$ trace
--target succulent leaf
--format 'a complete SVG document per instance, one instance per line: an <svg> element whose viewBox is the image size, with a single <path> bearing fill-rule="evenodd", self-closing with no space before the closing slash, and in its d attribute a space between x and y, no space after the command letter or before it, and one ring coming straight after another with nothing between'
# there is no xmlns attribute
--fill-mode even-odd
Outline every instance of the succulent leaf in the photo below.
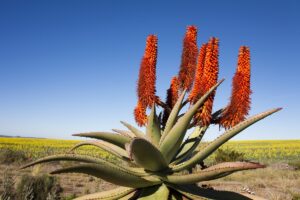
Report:
<svg viewBox="0 0 300 200"><path fill-rule="evenodd" d="M204 200L213 199L232 200L250 200L253 198L250 198L241 194L235 193L236 192L222 191L214 190L210 189L206 189L199 187L195 185L169 185L168 183L168 186L176 190L185 196L193 200Z"/></svg>
<svg viewBox="0 0 300 200"><path fill-rule="evenodd" d="M51 174L72 173L82 173L94 176L110 182L117 185L128 187L133 187L135 188L152 186L161 183L161 181L153 176L146 176L144 177L138 176L126 170L123 170L119 167L114 167L105 165L93 164L80 164L82 165L78 165L61 169L56 170L52 172L51 173Z"/></svg>
<svg viewBox="0 0 300 200"><path fill-rule="evenodd" d="M117 200L128 195L128 194L132 193L137 189L133 188L123 187L118 187L118 188L111 190L100 192L83 196L81 197L76 198L75 200Z"/></svg>
<svg viewBox="0 0 300 200"><path fill-rule="evenodd" d="M20 169L24 169L35 165L38 164L55 161L75 161L89 163L101 163L104 161L101 159L95 158L93 157L80 155L72 154L63 154L61 155L56 155L50 156L36 160L36 161L29 163L20 167Z"/></svg>
<svg viewBox="0 0 300 200"><path fill-rule="evenodd" d="M180 110L181 109L183 100L186 93L186 90L184 90L178 99L176 103L171 111L171 112L166 123L166 125L161 138L160 145L163 142L166 136L174 125L176 123L178 114L179 114Z"/></svg>
<svg viewBox="0 0 300 200"><path fill-rule="evenodd" d="M144 138L145 136L145 134L137 128L130 124L126 122L122 121L120 122L126 127L137 137L139 137Z"/></svg>
<svg viewBox="0 0 300 200"><path fill-rule="evenodd" d="M143 168L136 168L124 166L119 166L113 163L112 163L100 158L90 157L92 156L87 156L72 154L61 154L63 155L58 155L50 156L43 158L37 160L21 167L20 169L23 169L28 167L33 166L37 164L45 163L55 161L73 161L89 163L94 163L109 168L113 168L120 171L124 171L135 175L138 176L146 176L150 175L146 173Z"/></svg>
<svg viewBox="0 0 300 200"><path fill-rule="evenodd" d="M170 195L169 200L190 200L184 196L183 196L178 192L172 189L173 190L171 194Z"/></svg>
<svg viewBox="0 0 300 200"><path fill-rule="evenodd" d="M207 168L203 170L199 170L190 174L184 175L181 174L177 175L171 175L164 177L163 178L164 181L175 184L191 184L203 181L207 181L223 177L235 172L245 170L261 168L264 168L265 166L258 163L246 162L228 162L224 163L218 164L217 165Z"/></svg>
<svg viewBox="0 0 300 200"><path fill-rule="evenodd" d="M87 141L76 144L74 147L73 146L70 150L70 152L71 152L78 148L82 146L89 145L98 147L103 150L113 155L126 161L128 161L130 160L127 155L127 152L123 149L113 144L107 142L101 141Z"/></svg>
<svg viewBox="0 0 300 200"><path fill-rule="evenodd" d="M168 167L167 163L166 162L160 151L151 143L147 140L142 138L134 138L130 144L130 155L137 164L148 170L153 171L159 171Z"/></svg>
<svg viewBox="0 0 300 200"><path fill-rule="evenodd" d="M160 123L156 114L156 112L155 103L152 107L151 113L148 118L147 123L146 133L147 137L154 145L158 146L160 140L161 134Z"/></svg>
<svg viewBox="0 0 300 200"><path fill-rule="evenodd" d="M197 148L204 134L207 129L207 127L201 127L197 126L194 130L190 136L181 146L181 148L174 161L172 164L177 164L183 161L192 155L193 151Z"/></svg>
<svg viewBox="0 0 300 200"><path fill-rule="evenodd" d="M105 141L111 143L120 147L124 149L125 148L125 144L131 141L131 138L121 135L113 133L103 132L87 132L89 133L85 133L73 134L73 136L87 137L92 138L93 138Z"/></svg>
<svg viewBox="0 0 300 200"><path fill-rule="evenodd" d="M167 185L161 184L163 185L160 185L149 187L143 189L139 198L139 200L164 200L168 199L169 193L169 189L165 186Z"/></svg>
<svg viewBox="0 0 300 200"><path fill-rule="evenodd" d="M134 134L130 131L115 129L113 129L111 130L124 136L126 136L132 138L136 137L135 134Z"/></svg>
<svg viewBox="0 0 300 200"><path fill-rule="evenodd" d="M141 191L137 190L133 192L128 194L128 195L125 196L117 200L133 200L137 199L138 196L140 192Z"/></svg>
<svg viewBox="0 0 300 200"><path fill-rule="evenodd" d="M176 123L167 135L165 139L162 142L160 146L160 150L164 156L167 162L169 163L175 155L179 149L186 132L189 125L192 119L194 114L197 112L198 108L202 105L212 92L214 92L217 87L224 81L224 79L220 81L215 85L200 98Z"/></svg>
<svg viewBox="0 0 300 200"><path fill-rule="evenodd" d="M210 143L202 150L195 154L192 158L185 162L175 166L171 170L175 172L190 168L202 161L210 155L216 150L223 144L246 128L255 123L272 114L282 109L280 108L275 108L277 109L272 109L268 111L258 114L238 124L232 128L227 131L223 134Z"/></svg>

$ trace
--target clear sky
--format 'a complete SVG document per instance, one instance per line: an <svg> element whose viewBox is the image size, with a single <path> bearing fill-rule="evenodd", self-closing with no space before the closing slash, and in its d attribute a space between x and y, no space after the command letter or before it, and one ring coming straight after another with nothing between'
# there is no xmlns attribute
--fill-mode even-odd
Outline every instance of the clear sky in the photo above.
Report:
<svg viewBox="0 0 300 200"><path fill-rule="evenodd" d="M136 85L140 61L144 51L146 35L154 33L158 36L157 94L164 99L171 77L178 73L183 37L187 25L196 25L198 29L198 45L204 43L212 36L220 38L220 78L224 77L226 81L219 87L214 106L214 111L227 104L230 96L232 76L235 70L238 50L241 45L249 45L251 52L252 74L252 104L251 115L276 107L284 107L281 111L247 129L234 139L300 139L299 117L300 85L300 53L299 49L300 39L300 1L264 1L260 0L254 1L188 1L129 1L114 0L100 1L93 0L85 1L72 0L30 1L5 0L0 2L0 134L57 138L69 138L72 133L92 131L108 131L112 128L121 128L120 119L133 123L133 110L136 103ZM211 129L207 135L208 140L217 136L222 132L216 127Z"/></svg>

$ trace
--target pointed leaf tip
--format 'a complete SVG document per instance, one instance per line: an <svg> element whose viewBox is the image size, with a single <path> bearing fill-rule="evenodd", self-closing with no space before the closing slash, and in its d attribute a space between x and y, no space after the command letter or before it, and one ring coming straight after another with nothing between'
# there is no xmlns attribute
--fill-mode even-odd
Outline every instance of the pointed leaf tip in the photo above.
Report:
<svg viewBox="0 0 300 200"><path fill-rule="evenodd" d="M127 143L131 141L131 138L126 136L120 135L115 133L105 132L88 132L86 133L82 133L74 134L72 135L83 137L87 137L96 139L105 141L118 146L124 149L125 142L126 143Z"/></svg>

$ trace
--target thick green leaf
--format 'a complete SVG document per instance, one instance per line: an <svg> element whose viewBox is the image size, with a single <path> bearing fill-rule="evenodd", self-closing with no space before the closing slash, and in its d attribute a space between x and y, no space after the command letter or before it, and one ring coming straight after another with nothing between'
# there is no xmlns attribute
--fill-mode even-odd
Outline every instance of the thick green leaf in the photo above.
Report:
<svg viewBox="0 0 300 200"><path fill-rule="evenodd" d="M114 166L101 165L97 164L82 164L80 165L74 166L56 170L52 172L51 173L51 174L72 173L82 173L94 176L102 179L117 185L128 187L138 188L139 187L146 187L156 185L162 182L157 178L153 176L146 176L142 177L132 173L126 170L122 170L122 168Z"/></svg>
<svg viewBox="0 0 300 200"><path fill-rule="evenodd" d="M171 164L177 164L183 161L192 155L193 151L197 148L204 134L207 129L207 127L201 127L197 126L188 139L182 144L178 154L177 154L175 159L173 163Z"/></svg>
<svg viewBox="0 0 300 200"><path fill-rule="evenodd" d="M178 115L180 111L183 100L186 93L186 90L184 90L178 99L173 108L171 111L171 112L166 123L166 125L161 138L160 143L161 144L165 138L176 122L177 120Z"/></svg>
<svg viewBox="0 0 300 200"><path fill-rule="evenodd" d="M144 138L145 136L145 134L141 131L132 125L126 122L122 121L120 122L126 127L137 137L139 137Z"/></svg>
<svg viewBox="0 0 300 200"><path fill-rule="evenodd" d="M160 150L168 163L170 162L175 155L179 149L184 137L188 127L194 115L197 111L200 106L204 104L205 100L210 96L210 94L224 81L222 80L215 85L198 100L176 123L170 131L162 142L160 146Z"/></svg>
<svg viewBox="0 0 300 200"><path fill-rule="evenodd" d="M139 195L140 191L138 190L135 191L117 200L135 200Z"/></svg>
<svg viewBox="0 0 300 200"><path fill-rule="evenodd" d="M131 138L121 135L113 133L105 132L88 132L90 133L85 133L73 134L73 136L87 137L92 138L93 138L105 141L111 143L120 147L124 149L125 148L125 144L131 141Z"/></svg>
<svg viewBox="0 0 300 200"><path fill-rule="evenodd" d="M136 137L135 134L134 134L130 131L115 129L113 129L111 130L124 136L126 136L132 138Z"/></svg>
<svg viewBox="0 0 300 200"><path fill-rule="evenodd" d="M149 140L156 146L158 146L160 139L161 135L160 122L159 123L156 113L156 109L154 104L151 111L151 113L148 117L147 125L146 130L146 135Z"/></svg>
<svg viewBox="0 0 300 200"><path fill-rule="evenodd" d="M56 155L50 156L43 158L37 160L27 164L20 167L20 169L24 169L35 165L38 164L55 161L73 161L89 163L102 163L103 161L104 160L88 156L72 154L63 154L59 155Z"/></svg>
<svg viewBox="0 0 300 200"><path fill-rule="evenodd" d="M130 173L130 174L134 174L137 176L145 176L150 175L146 173L143 168L138 168L128 167L124 165L120 166L119 166L115 164L99 158L95 158L90 156L79 155L73 154L61 154L63 155L58 155L50 156L36 160L37 161L32 162L21 167L20 169L23 169L28 167L33 166L37 164L45 163L55 161L73 161L89 163L94 163L99 165L103 165L105 167L109 168L113 168L120 171L124 171Z"/></svg>
<svg viewBox="0 0 300 200"><path fill-rule="evenodd" d="M89 145L98 147L107 152L113 155L126 161L129 161L128 155L126 151L124 149L117 146L113 144L103 141L85 141L87 142L82 142L78 144L77 144L69 151L71 152L80 147L83 146Z"/></svg>
<svg viewBox="0 0 300 200"><path fill-rule="evenodd" d="M112 190L101 192L96 193L87 195L80 197L79 197L74 200L119 200L119 199L124 197L131 193L132 193L137 189L133 188L123 187L119 187L117 188Z"/></svg>
<svg viewBox="0 0 300 200"><path fill-rule="evenodd" d="M189 200L189 199L185 197L178 192L173 189L172 188L172 193L170 195L169 200Z"/></svg>
<svg viewBox="0 0 300 200"><path fill-rule="evenodd" d="M129 147L130 155L137 164L148 170L153 171L159 171L168 167L166 162L164 158L158 149L152 144L147 140L142 138L134 138L130 144Z"/></svg>
<svg viewBox="0 0 300 200"><path fill-rule="evenodd" d="M253 198L249 198L243 195L237 193L226 191L221 191L210 189L206 189L199 187L195 185L170 185L168 184L169 187L171 187L179 192L185 196L193 200L206 200L210 199L221 200L250 200Z"/></svg>
<svg viewBox="0 0 300 200"><path fill-rule="evenodd" d="M140 196L138 199L141 200L168 200L169 193L169 189L163 184L161 185L153 186L151 187L143 188Z"/></svg>
<svg viewBox="0 0 300 200"><path fill-rule="evenodd" d="M232 128L227 131L212 142L207 145L204 149L195 154L192 158L185 162L175 166L171 170L175 172L180 171L186 169L192 168L194 166L198 163L202 161L210 155L216 150L223 144L246 128L264 118L280 110L281 110L281 108L277 108L262 113L254 116L238 124Z"/></svg>
<svg viewBox="0 0 300 200"><path fill-rule="evenodd" d="M183 184L192 184L203 181L207 181L223 177L235 172L245 170L261 168L264 168L265 166L258 163L246 162L228 162L224 163L218 164L217 165L207 168L203 170L199 170L190 174L183 175L183 174L174 175L170 175L165 177L163 177L163 180L167 182L180 185Z"/></svg>

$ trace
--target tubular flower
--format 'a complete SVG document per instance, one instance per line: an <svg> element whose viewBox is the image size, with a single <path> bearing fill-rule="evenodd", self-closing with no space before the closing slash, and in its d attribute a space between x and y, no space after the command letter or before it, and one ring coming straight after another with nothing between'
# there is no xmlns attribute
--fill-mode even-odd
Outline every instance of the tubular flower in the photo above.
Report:
<svg viewBox="0 0 300 200"><path fill-rule="evenodd" d="M179 86L178 79L176 76L172 78L171 82L170 87L167 91L167 95L166 102L167 106L171 109L173 108L178 98L179 92ZM169 116L170 112L169 110L165 109L163 115L163 122L165 123L167 120Z"/></svg>
<svg viewBox="0 0 300 200"><path fill-rule="evenodd" d="M188 26L187 29L183 42L183 49L181 59L180 71L179 72L178 78L180 85L180 89L182 90L187 89L188 92L192 87L195 73L197 57L197 28L194 26Z"/></svg>
<svg viewBox="0 0 300 200"><path fill-rule="evenodd" d="M146 108L143 105L139 100L138 103L135 109L134 110L134 114L135 120L139 126L144 126L147 122Z"/></svg>
<svg viewBox="0 0 300 200"><path fill-rule="evenodd" d="M200 94L201 96L211 88L211 87L217 83L218 78L219 64L218 60L219 50L219 42L217 38L211 38L207 45L204 64L204 69L200 83L201 87L200 88ZM215 96L215 92L213 92L208 98L197 114L195 115L195 119L198 123L200 120L202 125L205 126L209 125L212 117L211 115L214 97Z"/></svg>
<svg viewBox="0 0 300 200"><path fill-rule="evenodd" d="M147 107L151 107L155 101L156 99L155 93L156 91L155 85L156 77L156 72L157 50L157 36L153 35L149 35L147 38L145 52L141 62L139 74L138 84L137 91L138 98L141 103L145 108Z"/></svg>
<svg viewBox="0 0 300 200"><path fill-rule="evenodd" d="M201 83L202 76L204 69L204 64L206 52L207 43L206 43L202 45L199 52L197 63L197 68L196 70L194 84L189 96L189 100L192 104L196 102L199 99L200 95L200 91L204 91L205 90L200 88L205 86L202 84ZM201 95L203 95L202 93Z"/></svg>
<svg viewBox="0 0 300 200"><path fill-rule="evenodd" d="M220 125L227 129L237 124L245 119L250 109L250 102L251 104L250 94L252 93L250 87L250 51L248 47L242 46L239 51L237 69L232 81L232 91L230 103L224 111L220 119Z"/></svg>

